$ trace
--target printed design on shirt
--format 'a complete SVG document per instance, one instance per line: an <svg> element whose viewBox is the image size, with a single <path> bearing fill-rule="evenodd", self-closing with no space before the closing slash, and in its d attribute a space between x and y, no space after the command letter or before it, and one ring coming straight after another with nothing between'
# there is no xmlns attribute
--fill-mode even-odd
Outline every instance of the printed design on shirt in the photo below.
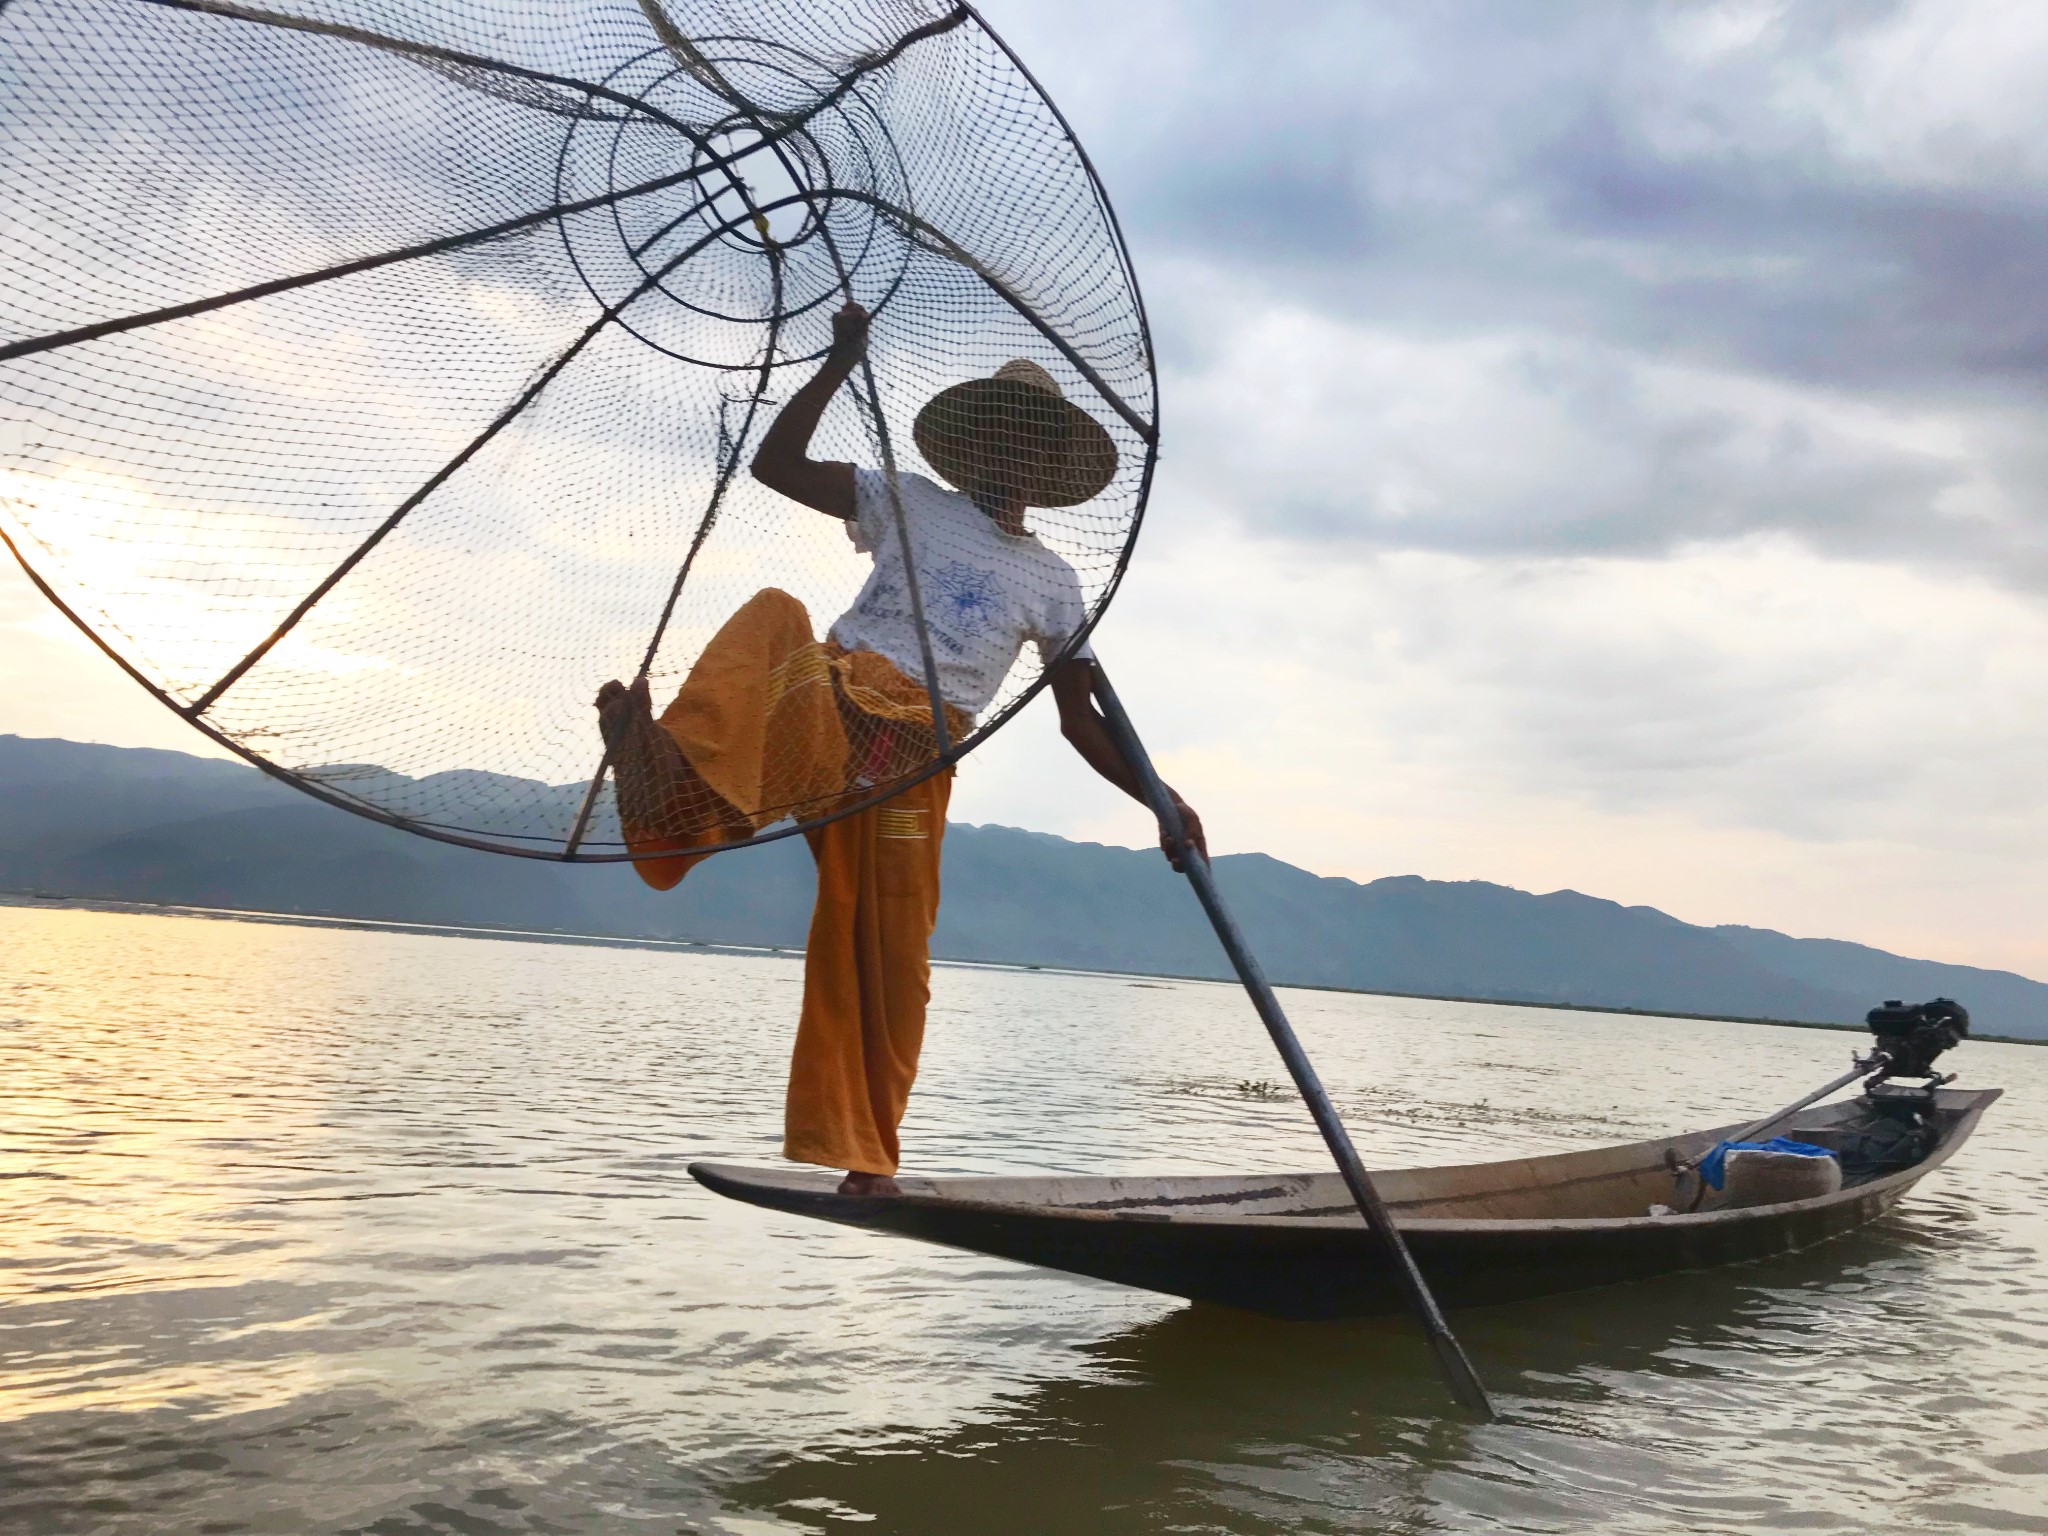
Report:
<svg viewBox="0 0 2048 1536"><path fill-rule="evenodd" d="M878 570L869 580L859 598L858 606L863 611L883 617L899 617L902 611L901 590L894 578L883 574Z"/></svg>
<svg viewBox="0 0 2048 1536"><path fill-rule="evenodd" d="M959 562L951 562L931 569L927 579L929 594L926 599L935 621L971 634L986 634L996 627L1001 617L1000 593L992 572Z"/></svg>

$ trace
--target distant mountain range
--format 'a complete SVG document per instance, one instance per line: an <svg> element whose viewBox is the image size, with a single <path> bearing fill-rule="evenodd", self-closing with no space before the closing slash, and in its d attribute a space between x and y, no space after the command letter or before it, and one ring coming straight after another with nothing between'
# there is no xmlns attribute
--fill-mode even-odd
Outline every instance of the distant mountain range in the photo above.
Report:
<svg viewBox="0 0 2048 1536"><path fill-rule="evenodd" d="M0 736L0 890L386 920L787 947L803 945L812 891L808 851L795 838L706 863L672 894L653 894L619 866L566 866L478 853L409 836L315 802L243 765L173 752ZM1273 979L1292 985L1707 1015L1854 1024L1880 998L1950 995L1967 1005L1980 1032L2048 1040L2048 986L2011 973L1904 958L1864 946L1736 926L1709 928L1569 891L1537 895L1486 883L1391 877L1366 884L1315 875L1259 853L1221 856L1216 872ZM1186 887L1154 852L1079 843L1004 827L955 824L947 831L944 896L933 952L942 958L1206 977L1227 976L1227 963Z"/></svg>

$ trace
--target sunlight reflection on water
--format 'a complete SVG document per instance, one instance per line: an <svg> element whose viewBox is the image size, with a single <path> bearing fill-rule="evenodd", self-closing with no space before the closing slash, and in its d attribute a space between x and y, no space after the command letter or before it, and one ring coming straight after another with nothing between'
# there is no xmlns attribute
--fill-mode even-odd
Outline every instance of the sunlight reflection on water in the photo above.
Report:
<svg viewBox="0 0 2048 1536"><path fill-rule="evenodd" d="M2041 1278L2048 1052L1978 1043L1960 1053L1965 1082L2009 1089L1968 1148L1888 1222L1817 1251L1744 1268L1459 1315L1458 1328L1503 1405L1506 1423L1476 1430L1447 1415L1423 1349L1400 1324L1281 1325L719 1202L684 1175L696 1157L772 1162L800 970L794 959L500 942L44 908L0 907L0 1514L8 1531L800 1531L858 1522L906 1532L2048 1530L2048 1305ZM1283 1076L1242 996L1222 986L951 968L938 972L925 1074L905 1129L908 1164L924 1172L1234 1171L1321 1165L1320 1146ZM1510 1156L1721 1123L1832 1076L1854 1041L1844 1034L1295 992L1287 1001L1370 1160L1387 1165Z"/></svg>

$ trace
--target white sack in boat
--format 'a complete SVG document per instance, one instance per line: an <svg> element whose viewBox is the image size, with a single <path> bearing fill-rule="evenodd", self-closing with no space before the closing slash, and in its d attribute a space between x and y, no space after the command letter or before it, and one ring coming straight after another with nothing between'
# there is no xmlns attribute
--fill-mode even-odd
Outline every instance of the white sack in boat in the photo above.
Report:
<svg viewBox="0 0 2048 1536"><path fill-rule="evenodd" d="M1834 1156L1791 1152L1759 1147L1730 1147L1724 1155L1724 1179L1720 1190L1708 1189L1700 1208L1704 1210L1743 1208L1809 1199L1835 1193L1842 1187L1841 1163Z"/></svg>

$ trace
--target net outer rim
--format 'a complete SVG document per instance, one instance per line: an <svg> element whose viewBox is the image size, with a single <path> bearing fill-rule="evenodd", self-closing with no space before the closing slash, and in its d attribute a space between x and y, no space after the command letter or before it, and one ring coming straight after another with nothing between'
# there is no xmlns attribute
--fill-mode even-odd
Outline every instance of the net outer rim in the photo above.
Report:
<svg viewBox="0 0 2048 1536"><path fill-rule="evenodd" d="M1063 111L1013 48L971 2L957 0L953 10L964 14L998 47L1052 115L1067 146L1074 152L1105 223L1133 306L1151 398L1150 430L1139 434L1146 450L1130 528L1104 588L1084 624L1024 688L993 716L925 766L839 808L705 849L705 857L771 843L857 815L951 769L1047 688L1055 671L1084 648L1121 587L1144 522L1159 456L1159 394L1157 362L1148 313L1124 231L1099 173ZM265 774L320 802L362 818L439 843L499 855L555 864L622 864L669 856L664 854L637 855L627 850L593 851L562 838L563 848L528 848L407 818L334 792L300 772L271 761L214 726L144 674L120 652L44 578L5 527L0 527L0 541L44 598L139 686L196 731ZM9 8L10 0L0 0L0 15Z"/></svg>

